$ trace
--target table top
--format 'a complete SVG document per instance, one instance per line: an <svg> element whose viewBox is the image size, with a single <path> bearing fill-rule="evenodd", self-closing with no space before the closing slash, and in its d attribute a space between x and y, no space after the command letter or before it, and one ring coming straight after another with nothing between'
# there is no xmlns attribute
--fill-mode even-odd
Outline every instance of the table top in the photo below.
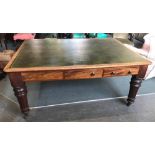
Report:
<svg viewBox="0 0 155 155"><path fill-rule="evenodd" d="M51 69L56 67L61 68L59 67L67 68L77 66L94 67L92 66L98 65L102 67L107 66L131 65L147 65L151 63L146 59L131 50L127 48L121 43L115 39L109 38L107 39L37 39L25 41L7 67L6 72L8 68L13 69L21 70L27 68L27 69L38 68L51 68Z"/></svg>

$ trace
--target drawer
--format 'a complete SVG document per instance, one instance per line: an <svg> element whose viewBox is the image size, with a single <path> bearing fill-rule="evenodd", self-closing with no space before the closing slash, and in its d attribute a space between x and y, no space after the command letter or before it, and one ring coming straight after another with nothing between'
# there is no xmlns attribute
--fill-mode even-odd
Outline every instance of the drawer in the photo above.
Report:
<svg viewBox="0 0 155 155"><path fill-rule="evenodd" d="M118 67L114 68L116 67L111 68L113 67L109 68L105 68L103 72L103 77L107 77L120 76L134 75L138 74L139 68L138 66L134 66L130 67Z"/></svg>
<svg viewBox="0 0 155 155"><path fill-rule="evenodd" d="M42 81L57 80L62 80L63 78L63 72L59 71L38 71L36 72L26 72L22 73L22 77L24 81Z"/></svg>
<svg viewBox="0 0 155 155"><path fill-rule="evenodd" d="M84 69L80 70L69 70L64 72L64 78L67 79L82 79L97 78L102 78L103 70L104 69Z"/></svg>

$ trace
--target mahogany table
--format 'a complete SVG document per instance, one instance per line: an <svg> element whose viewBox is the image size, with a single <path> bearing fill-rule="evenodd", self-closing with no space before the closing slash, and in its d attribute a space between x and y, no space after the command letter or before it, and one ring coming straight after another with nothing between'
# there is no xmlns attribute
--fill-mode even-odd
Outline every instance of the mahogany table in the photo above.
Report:
<svg viewBox="0 0 155 155"><path fill-rule="evenodd" d="M152 63L144 58L127 48L121 43L114 39L108 38L110 39L37 39L26 41L23 43L11 60L7 65L4 70L8 73L10 80L12 86L19 103L21 111L26 114L29 110L29 106L28 104L27 95L26 82L40 81L57 80L89 79L96 78L102 78L118 76L132 76L130 84L130 88L128 97L127 101L127 105L134 103L137 92L145 75L148 65Z"/></svg>

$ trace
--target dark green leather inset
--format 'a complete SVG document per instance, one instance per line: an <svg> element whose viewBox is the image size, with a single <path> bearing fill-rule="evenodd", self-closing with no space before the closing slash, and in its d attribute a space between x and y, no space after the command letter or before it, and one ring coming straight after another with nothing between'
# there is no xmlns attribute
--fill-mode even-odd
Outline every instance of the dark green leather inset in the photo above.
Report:
<svg viewBox="0 0 155 155"><path fill-rule="evenodd" d="M123 45L114 39L41 39L39 40L35 39L37 40L32 40L26 41L23 47L13 63L11 67L14 68L19 68L40 67L61 66L82 65L104 64L124 63L141 62L147 63L148 61L127 48Z"/></svg>

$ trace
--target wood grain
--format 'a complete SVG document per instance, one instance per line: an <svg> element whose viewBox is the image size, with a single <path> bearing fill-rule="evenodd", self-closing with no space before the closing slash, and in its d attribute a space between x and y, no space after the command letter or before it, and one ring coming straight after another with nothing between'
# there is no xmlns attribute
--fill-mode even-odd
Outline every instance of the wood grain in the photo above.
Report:
<svg viewBox="0 0 155 155"><path fill-rule="evenodd" d="M4 69L5 72L22 72L37 71L55 71L60 70L62 71L76 69L91 69L102 68L117 67L123 67L132 66L130 67L138 65L139 66L148 65L152 63L150 62L151 63L146 62L148 63L141 62L137 62L135 63L123 63L111 64L107 64L91 65L80 65L68 66L64 66L48 67L39 67L23 68L6 68L8 67L8 63L7 65Z"/></svg>
<svg viewBox="0 0 155 155"><path fill-rule="evenodd" d="M23 81L42 81L59 80L65 80L82 79L100 78L108 77L119 76L123 76L134 75L138 74L139 70L139 66L128 66L126 67L116 67L102 68L98 68L92 69L94 68L88 69L76 69L61 71L62 70L52 71L46 71L24 72L21 73Z"/></svg>
<svg viewBox="0 0 155 155"><path fill-rule="evenodd" d="M64 78L68 80L71 79L85 79L98 78L102 78L103 70L104 69L84 69L82 70L69 70L64 72Z"/></svg>
<svg viewBox="0 0 155 155"><path fill-rule="evenodd" d="M121 76L125 76L134 75L138 74L139 70L139 66L127 66L125 67L116 67L102 68L98 68L92 69L94 68L88 69L76 69L61 71L62 70L52 71L46 71L24 72L21 73L24 82L25 81L42 81L59 80L66 80L79 79L83 79L100 78L108 77Z"/></svg>
<svg viewBox="0 0 155 155"><path fill-rule="evenodd" d="M134 103L135 99L136 99L136 95L138 91L141 86L141 84L144 79L148 66L140 66L140 67L139 71L137 75L133 75L131 79L130 86L129 94L128 95L127 104L128 106Z"/></svg>
<svg viewBox="0 0 155 155"><path fill-rule="evenodd" d="M42 81L57 80L62 80L63 78L63 72L61 71L45 71L47 72L43 71L44 72L39 71L37 72L25 72L21 73L23 80L24 81Z"/></svg>
<svg viewBox="0 0 155 155"><path fill-rule="evenodd" d="M29 110L29 108L27 96L27 88L25 83L22 79L21 73L9 73L9 78L14 91L15 96L17 97L20 107L21 111L26 114Z"/></svg>
<svg viewBox="0 0 155 155"><path fill-rule="evenodd" d="M104 68L103 77L107 77L120 76L134 75L138 74L139 70L139 66L129 66L131 67L128 66L126 67L117 67L113 68L113 67L108 68Z"/></svg>

